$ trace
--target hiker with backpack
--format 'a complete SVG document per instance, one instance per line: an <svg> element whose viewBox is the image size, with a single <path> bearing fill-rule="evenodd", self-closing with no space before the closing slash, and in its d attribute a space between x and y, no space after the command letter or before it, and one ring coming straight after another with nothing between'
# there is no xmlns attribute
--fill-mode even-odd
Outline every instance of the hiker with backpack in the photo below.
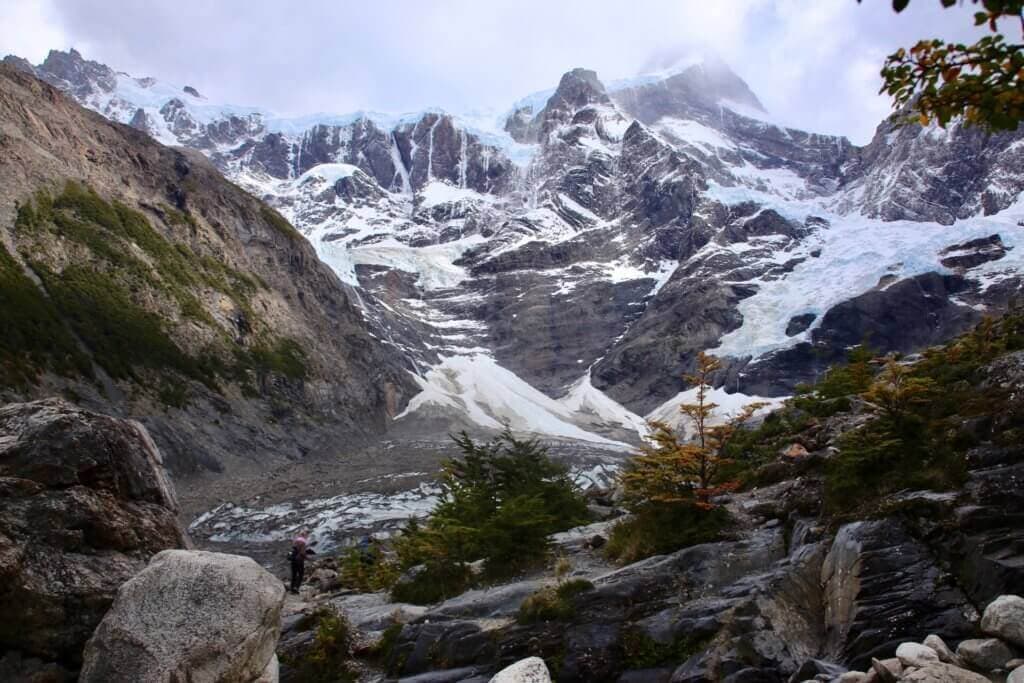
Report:
<svg viewBox="0 0 1024 683"><path fill-rule="evenodd" d="M305 561L307 556L315 553L308 541L308 533L302 529L293 541L292 548L288 555L291 569L291 574L290 593L297 594L304 577Z"/></svg>

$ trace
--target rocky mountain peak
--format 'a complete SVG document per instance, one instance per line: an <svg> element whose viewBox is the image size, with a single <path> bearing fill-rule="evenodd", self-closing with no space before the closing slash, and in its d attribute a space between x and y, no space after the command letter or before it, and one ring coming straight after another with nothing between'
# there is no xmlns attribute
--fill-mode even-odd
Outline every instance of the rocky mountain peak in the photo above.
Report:
<svg viewBox="0 0 1024 683"><path fill-rule="evenodd" d="M575 68L563 75L555 92L548 104L549 108L559 106L563 103L574 109L579 109L594 103L606 104L610 101L604 85L600 80L595 71L582 68Z"/></svg>
<svg viewBox="0 0 1024 683"><path fill-rule="evenodd" d="M113 69L99 62L86 60L76 49L72 48L66 52L50 50L39 71L44 74L43 78L52 84L79 97L85 97L100 92L112 92L117 86L117 76Z"/></svg>
<svg viewBox="0 0 1024 683"><path fill-rule="evenodd" d="M634 84L628 84L613 93L613 99L621 108L645 123L653 123L665 116L688 118L718 110L721 105L757 113L765 113L764 106L746 83L720 59L709 58L700 63L692 65L664 78L640 80Z"/></svg>

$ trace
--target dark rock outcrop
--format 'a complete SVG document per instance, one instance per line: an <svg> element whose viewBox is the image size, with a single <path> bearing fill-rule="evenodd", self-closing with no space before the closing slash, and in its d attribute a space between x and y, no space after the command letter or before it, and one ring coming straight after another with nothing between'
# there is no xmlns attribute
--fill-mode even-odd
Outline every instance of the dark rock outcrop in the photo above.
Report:
<svg viewBox="0 0 1024 683"><path fill-rule="evenodd" d="M140 424L80 410L61 400L53 399L0 407L0 613L0 648L76 666L81 661L82 649L113 600L119 586L142 568L154 553L186 545L187 539L176 523L177 503L162 463L161 454Z"/></svg>
<svg viewBox="0 0 1024 683"><path fill-rule="evenodd" d="M908 640L920 640L932 633L955 642L973 633L970 603L953 576L942 569L933 553L894 519L874 522L858 522L842 527L838 532L823 566L821 579L825 589L826 653L860 671L870 666L872 658L883 658L891 654L899 643Z"/></svg>

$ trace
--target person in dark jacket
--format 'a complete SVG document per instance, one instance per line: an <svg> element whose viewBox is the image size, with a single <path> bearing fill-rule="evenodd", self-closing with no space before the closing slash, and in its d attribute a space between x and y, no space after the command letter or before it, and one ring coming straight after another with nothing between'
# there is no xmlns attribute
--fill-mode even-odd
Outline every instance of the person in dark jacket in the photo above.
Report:
<svg viewBox="0 0 1024 683"><path fill-rule="evenodd" d="M291 569L291 575L290 592L297 595L304 577L305 561L308 555L316 554L310 546L308 539L308 533L303 530L296 537L293 541L292 548L288 555Z"/></svg>

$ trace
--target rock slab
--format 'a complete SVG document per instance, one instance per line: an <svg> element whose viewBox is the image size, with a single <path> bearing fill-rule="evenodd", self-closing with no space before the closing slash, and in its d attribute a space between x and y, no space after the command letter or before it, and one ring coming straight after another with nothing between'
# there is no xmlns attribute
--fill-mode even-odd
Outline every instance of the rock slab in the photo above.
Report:
<svg viewBox="0 0 1024 683"><path fill-rule="evenodd" d="M147 568L122 586L113 605L86 646L81 683L170 683L184 680L193 683L253 683L271 669L280 630L280 616L284 598L284 585L250 558L209 552L170 550L159 553Z"/></svg>

